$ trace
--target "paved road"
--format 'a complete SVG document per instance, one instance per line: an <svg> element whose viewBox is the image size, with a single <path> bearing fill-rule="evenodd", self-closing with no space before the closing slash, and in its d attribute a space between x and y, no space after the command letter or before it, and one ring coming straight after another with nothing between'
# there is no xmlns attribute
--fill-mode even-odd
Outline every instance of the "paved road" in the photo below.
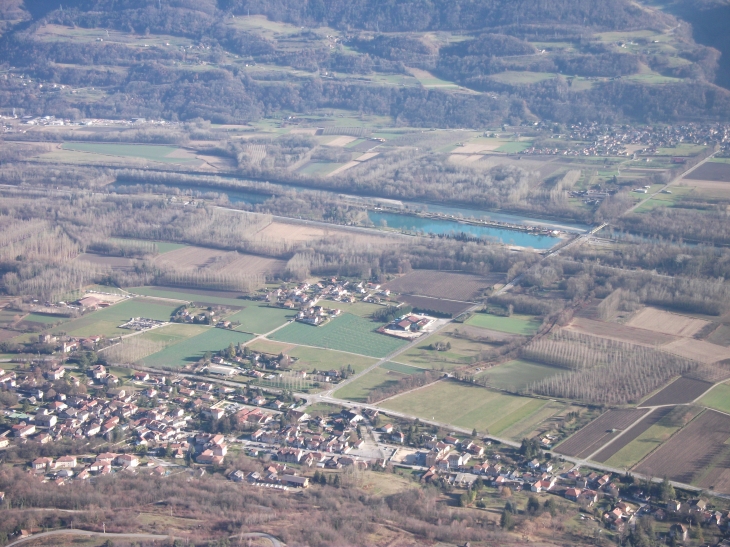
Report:
<svg viewBox="0 0 730 547"><path fill-rule="evenodd" d="M26 538L20 539L6 545L6 547L10 547L24 543L31 540L46 537L63 535L72 536L101 537L111 539L126 539L141 540L164 541L168 540L172 536L166 535L135 533L103 533L72 529L63 529L35 534ZM245 538L263 538L267 539L272 543L273 547L283 547L283 544L276 538L268 534L257 532L232 535L229 539Z"/></svg>

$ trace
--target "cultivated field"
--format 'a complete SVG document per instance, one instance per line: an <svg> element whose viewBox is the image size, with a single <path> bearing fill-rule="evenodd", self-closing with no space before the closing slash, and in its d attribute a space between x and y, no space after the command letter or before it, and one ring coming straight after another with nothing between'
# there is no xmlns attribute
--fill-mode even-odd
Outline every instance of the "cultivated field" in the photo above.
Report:
<svg viewBox="0 0 730 547"><path fill-rule="evenodd" d="M623 437L617 443L621 443L621 448L615 452L612 456L603 462L610 466L620 468L631 468L662 444L699 414L703 410L696 406L679 406L668 408L668 412L647 429L638 435L634 435L633 428L626 436L635 437L628 443L622 443ZM647 417L647 421L657 412L664 409L659 409ZM635 427L640 428L644 423L643 421Z"/></svg>
<svg viewBox="0 0 730 547"><path fill-rule="evenodd" d="M514 360L497 366L489 368L477 375L478 378L487 382L489 386L497 389L515 392L519 392L527 388L532 384L553 376L562 372L560 369L551 366L524 360Z"/></svg>
<svg viewBox="0 0 730 547"><path fill-rule="evenodd" d="M286 261L271 258L239 253L239 256L233 260L215 268L216 272L227 273L260 274L268 276L274 276L284 271L286 267Z"/></svg>
<svg viewBox="0 0 730 547"><path fill-rule="evenodd" d="M714 387L699 400L698 404L730 414L730 385L726 384L719 384Z"/></svg>
<svg viewBox="0 0 730 547"><path fill-rule="evenodd" d="M265 334L284 324L295 317L295 311L279 308L269 307L265 305L250 305L226 319L235 322L239 322L242 324L236 327L236 330L255 334Z"/></svg>
<svg viewBox="0 0 730 547"><path fill-rule="evenodd" d="M630 410L612 410L605 413L555 448L555 452L569 456L581 458L586 458L598 450L647 413L649 411L642 409Z"/></svg>
<svg viewBox="0 0 730 547"><path fill-rule="evenodd" d="M628 326L645 329L670 335L684 337L691 337L708 325L708 321L689 317L674 313L668 312L651 307L647 307L642 310L627 323Z"/></svg>
<svg viewBox="0 0 730 547"><path fill-rule="evenodd" d="M418 345L399 355L397 359L402 362L428 368L449 370L462 366L471 364L481 352L490 349L490 345L480 341L476 338L462 336L454 334L456 330L464 332L468 329L461 325L457 327L449 327L438 334L427 337ZM451 348L446 351L437 351L428 347L436 343L450 344Z"/></svg>
<svg viewBox="0 0 730 547"><path fill-rule="evenodd" d="M486 277L456 272L447 272L431 270L415 270L407 274L385 284L385 288L400 294L416 295L464 301L470 301L484 290L490 287L500 280L502 276L496 277Z"/></svg>
<svg viewBox="0 0 730 547"><path fill-rule="evenodd" d="M730 182L730 164L715 162L710 161L697 168L685 178L688 180L712 181L723 182Z"/></svg>
<svg viewBox="0 0 730 547"><path fill-rule="evenodd" d="M433 310L442 313L449 314L455 317L472 305L464 302L450 300L446 300L438 298L409 295L398 296L398 300L419 309L428 310Z"/></svg>
<svg viewBox="0 0 730 547"><path fill-rule="evenodd" d="M165 163L178 163L182 164L195 163L199 163L195 156L188 153L182 154L178 153L185 150L176 147L166 146L108 143L63 143L63 149L65 150L123 157L130 157Z"/></svg>
<svg viewBox="0 0 730 547"><path fill-rule="evenodd" d="M196 269L213 266L218 262L222 261L224 257L231 253L220 250L194 246L187 246L169 252L159 256L155 259L155 263L160 266L166 265L182 269Z"/></svg>
<svg viewBox="0 0 730 547"><path fill-rule="evenodd" d="M406 344L405 341L374 332L378 325L365 319L346 313L322 326L318 327L301 323L294 323L274 333L271 338L275 340L300 345L315 346L349 352L374 357L384 357Z"/></svg>
<svg viewBox="0 0 730 547"><path fill-rule="evenodd" d="M124 301L107 308L88 314L55 328L52 332L58 332L62 331L70 335L83 337L95 335L103 335L109 337L131 333L128 329L119 329L118 326L133 317L141 317L163 321L169 321L172 312L179 306L159 300L144 298L136 298Z"/></svg>
<svg viewBox="0 0 730 547"><path fill-rule="evenodd" d="M109 267L113 270L122 271L128 271L133 269L135 261L134 259L123 257L108 256L91 253L82 253L77 258L77 260L90 263L96 265Z"/></svg>
<svg viewBox="0 0 730 547"><path fill-rule="evenodd" d="M343 367L351 366L355 371L355 373L359 373L376 362L376 359L337 351L306 347L297 346L286 350L286 354L299 359L292 367L293 370L304 370L311 373L315 368L320 371L335 370L339 370Z"/></svg>
<svg viewBox="0 0 730 547"><path fill-rule="evenodd" d="M203 357L206 352L216 352L232 344L245 343L252 339L252 336L244 333L211 327L201 334L184 340L171 346L144 359L140 363L146 366L155 367L177 367L197 361Z"/></svg>
<svg viewBox="0 0 730 547"><path fill-rule="evenodd" d="M645 329L639 329L615 323L598 321L581 317L576 317L565 329L609 339L627 342L652 347L667 344L677 339L662 333L650 331Z"/></svg>
<svg viewBox="0 0 730 547"><path fill-rule="evenodd" d="M675 435L666 443L650 455L636 467L636 471L649 476L663 477L680 482L720 490L730 494L728 478L730 445L726 444L730 436L730 416L711 410L707 410Z"/></svg>
<svg viewBox="0 0 730 547"><path fill-rule="evenodd" d="M541 324L540 321L531 316L517 315L506 317L483 313L476 313L471 317L465 323L472 326L506 333L524 335L531 335L537 332Z"/></svg>
<svg viewBox="0 0 730 547"><path fill-rule="evenodd" d="M330 238L348 239L348 244L357 245L400 243L400 239L387 235L356 233L343 230L339 230L335 227L329 228L307 225L296 224L274 221L256 233L256 238L264 241L268 240L273 242L284 241L290 244L292 243L314 241Z"/></svg>
<svg viewBox="0 0 730 547"><path fill-rule="evenodd" d="M374 390L388 387L396 383L401 379L412 374L422 374L424 370L411 367L397 366L389 366L385 364L371 371L335 392L336 397L357 402L366 402L370 393Z"/></svg>
<svg viewBox="0 0 730 547"><path fill-rule="evenodd" d="M506 394L473 385L452 381L440 381L425 388L390 399L381 405L386 408L469 429L474 428L481 432L488 432L497 435L540 411L549 401Z"/></svg>
<svg viewBox="0 0 730 547"><path fill-rule="evenodd" d="M709 342L692 339L683 338L670 343L660 348L664 351L703 363L715 363L726 359L730 359L730 348L717 345Z"/></svg>
<svg viewBox="0 0 730 547"><path fill-rule="evenodd" d="M669 414L673 407L663 407L654 410L646 416L637 424L624 434L613 442L605 446L591 459L598 462L604 463L621 450Z"/></svg>
<svg viewBox="0 0 730 547"><path fill-rule="evenodd" d="M128 289L130 293L154 297L190 302L203 306L214 306L218 305L239 308L245 306L248 302L239 298L244 294L230 291L221 291L158 286L146 286L144 287L136 287Z"/></svg>
<svg viewBox="0 0 730 547"><path fill-rule="evenodd" d="M680 377L657 393L642 403L640 406L645 407L668 405L684 404L692 402L712 387L712 383L692 378Z"/></svg>

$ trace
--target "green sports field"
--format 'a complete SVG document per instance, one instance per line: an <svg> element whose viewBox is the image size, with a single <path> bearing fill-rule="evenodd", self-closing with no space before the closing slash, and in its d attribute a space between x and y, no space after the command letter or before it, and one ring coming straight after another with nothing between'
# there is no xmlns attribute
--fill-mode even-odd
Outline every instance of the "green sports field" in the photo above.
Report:
<svg viewBox="0 0 730 547"><path fill-rule="evenodd" d="M383 403L382 407L420 417L470 429L475 428L480 432L489 432L497 435L542 409L549 401L506 394L476 386L453 381L440 381L423 389L394 398Z"/></svg>
<svg viewBox="0 0 730 547"><path fill-rule="evenodd" d="M169 321L171 314L178 306L173 303L166 303L162 301L143 298L134 298L119 303L104 309L87 314L80 318L63 324L53 329L53 332L64 332L73 336L90 336L94 335L115 336L132 333L127 329L119 329L118 326L134 317L142 317L162 321Z"/></svg>
<svg viewBox="0 0 730 547"><path fill-rule="evenodd" d="M322 326L318 327L301 323L294 323L278 331L270 337L274 340L295 344L321 347L376 357L385 357L407 343L399 339L376 333L375 329L378 325L360 317L346 313Z"/></svg>
<svg viewBox="0 0 730 547"><path fill-rule="evenodd" d="M539 329L541 322L531 316L517 315L506 317L483 313L476 313L471 318L466 321L466 324L496 331L514 334L527 335L532 335Z"/></svg>
<svg viewBox="0 0 730 547"><path fill-rule="evenodd" d="M201 334L183 340L159 352L145 358L142 362L145 366L158 367L175 367L198 361L209 351L213 353L225 348L232 344L244 343L252 339L251 335L234 331L215 328L210 328Z"/></svg>
<svg viewBox="0 0 730 547"><path fill-rule="evenodd" d="M236 327L237 331L259 334L265 334L284 324L295 316L295 311L265 306L251 305L227 318L229 320L233 322L241 322L240 326Z"/></svg>
<svg viewBox="0 0 730 547"><path fill-rule="evenodd" d="M23 318L23 321L30 322L46 324L51 325L63 321L67 321L69 318L55 315L49 315L37 313L31 313Z"/></svg>

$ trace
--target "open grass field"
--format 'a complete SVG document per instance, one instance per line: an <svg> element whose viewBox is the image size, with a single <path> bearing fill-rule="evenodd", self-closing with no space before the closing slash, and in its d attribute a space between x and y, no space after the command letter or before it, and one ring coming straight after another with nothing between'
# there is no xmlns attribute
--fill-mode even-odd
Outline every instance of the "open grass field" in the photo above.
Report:
<svg viewBox="0 0 730 547"><path fill-rule="evenodd" d="M509 153L519 153L523 151L532 146L532 141L521 141L519 142L509 142L497 148L496 152Z"/></svg>
<svg viewBox="0 0 730 547"><path fill-rule="evenodd" d="M332 320L320 327L298 323L294 323L278 331L272 335L271 339L300 345L315 346L349 352L374 357L384 357L406 344L408 342L374 332L379 325L362 318L349 314L342 314L341 316Z"/></svg>
<svg viewBox="0 0 730 547"><path fill-rule="evenodd" d="M50 325L64 321L68 321L67 317L37 313L31 313L26 316L23 319L24 322L28 322L44 324Z"/></svg>
<svg viewBox="0 0 730 547"><path fill-rule="evenodd" d="M656 412L636 426L638 435L632 429L630 437L630 442L626 443L622 436L619 449L602 462L612 467L623 468L632 468L654 450L669 439L681 428L697 416L702 409L694 406L678 406L671 408L667 407L667 412L663 415L657 415L660 419L648 421ZM646 423L650 426L647 428L641 427ZM596 460L600 461L597 454Z"/></svg>
<svg viewBox="0 0 730 547"><path fill-rule="evenodd" d="M363 376L348 384L335 392L334 396L339 398L357 402L367 402L369 394L375 389L384 388L396 383L402 378L414 373L422 373L422 370L410 367L414 372L409 373L398 370L392 370L383 365L369 372Z"/></svg>
<svg viewBox="0 0 730 547"><path fill-rule="evenodd" d="M295 347L286 351L286 354L299 359L292 368L294 370L304 370L310 372L315 369L322 371L330 370L334 369L337 370L350 364L357 374L375 363L377 359L330 350L306 347Z"/></svg>
<svg viewBox="0 0 730 547"><path fill-rule="evenodd" d="M729 469L730 444L726 443L730 436L730 416L711 410L707 410L695 419L639 464L636 468L637 472L648 475L667 478L676 481L730 493Z"/></svg>
<svg viewBox="0 0 730 547"><path fill-rule="evenodd" d="M156 342L162 342L169 346L184 340L205 333L212 327L201 325L179 324L173 323L160 328L151 330L140 335L140 338Z"/></svg>
<svg viewBox="0 0 730 547"><path fill-rule="evenodd" d="M668 405L684 404L692 402L712 387L712 383L692 378L680 377L660 391L646 400L639 406L646 407Z"/></svg>
<svg viewBox="0 0 730 547"><path fill-rule="evenodd" d="M124 245L132 245L136 244L149 245L151 242L155 245L159 254L163 254L172 251L186 247L186 244L172 243L168 242L144 240L127 238L109 238L109 243L118 243Z"/></svg>
<svg viewBox="0 0 730 547"><path fill-rule="evenodd" d="M179 305L149 298L134 298L119 303L104 309L90 313L72 321L63 324L53 329L53 332L64 332L72 336L78 336L82 337L96 335L103 335L109 337L132 333L127 329L121 329L117 327L133 317L141 317L163 321L169 321L171 314Z"/></svg>
<svg viewBox="0 0 730 547"><path fill-rule="evenodd" d="M247 347L254 351L272 354L278 354L298 347L290 344L274 342L263 339L256 339L247 344Z"/></svg>
<svg viewBox="0 0 730 547"><path fill-rule="evenodd" d="M519 392L534 383L545 379L560 373L561 371L557 368L525 360L514 360L488 369L476 376L482 380L486 380L489 386L502 390Z"/></svg>
<svg viewBox="0 0 730 547"><path fill-rule="evenodd" d="M646 307L628 321L627 325L632 327L650 330L675 336L686 337L691 337L707 326L709 322L703 320L661 310L656 308Z"/></svg>
<svg viewBox="0 0 730 547"><path fill-rule="evenodd" d="M206 352L216 352L232 344L244 343L251 340L252 336L247 334L223 329L211 328L200 334L183 340L169 347L146 358L142 362L145 366L156 367L177 367L194 362L202 358Z"/></svg>
<svg viewBox="0 0 730 547"><path fill-rule="evenodd" d="M457 272L449 272L430 270L415 270L407 274L385 284L384 287L396 293L416 295L463 301L470 301L484 290L489 288L500 280L496 276L485 277Z"/></svg>
<svg viewBox="0 0 730 547"><path fill-rule="evenodd" d="M708 148L706 146L686 143L682 143L673 147L665 148L657 148L657 155L676 156L694 156L702 152Z"/></svg>
<svg viewBox="0 0 730 547"><path fill-rule="evenodd" d="M431 310L456 317L472 305L466 302L456 301L424 296L406 295L401 295L398 300L411 306L415 309L426 310Z"/></svg>
<svg viewBox="0 0 730 547"><path fill-rule="evenodd" d="M149 287L134 287L127 290L132 294L176 300L187 302L192 302L209 305L215 305L228 306L240 308L250 303L237 297L242 293L238 293L223 291L215 291L200 289L190 289L174 287L161 287L157 286Z"/></svg>
<svg viewBox="0 0 730 547"><path fill-rule="evenodd" d="M182 164L199 162L195 157L175 157L181 149L177 147L169 146L110 143L64 143L63 149L73 151L115 156L139 158L164 163L177 163Z"/></svg>
<svg viewBox="0 0 730 547"><path fill-rule="evenodd" d="M503 332L514 334L529 335L536 333L542 322L533 317L521 315L513 315L510 317L504 317L483 313L476 313L466 321L467 325Z"/></svg>
<svg viewBox="0 0 730 547"><path fill-rule="evenodd" d="M664 345L677 340L677 338L666 334L609 322L598 321L582 317L576 317L566 328L572 331L604 338L637 344L652 347Z"/></svg>
<svg viewBox="0 0 730 547"><path fill-rule="evenodd" d="M440 79L429 72L425 70L414 68L408 68L407 70L420 82L423 87L453 88L460 87L453 82L451 82Z"/></svg>
<svg viewBox="0 0 730 547"><path fill-rule="evenodd" d="M490 79L497 81L501 83L516 85L527 85L541 82L556 77L556 74L552 73L537 72L519 71L508 71L491 75Z"/></svg>
<svg viewBox="0 0 730 547"><path fill-rule="evenodd" d="M228 320L241 323L235 330L256 334L264 334L269 332L284 324L295 316L295 311L279 308L269 307L265 305L254 305L247 306L247 307L229 317Z"/></svg>
<svg viewBox="0 0 730 547"><path fill-rule="evenodd" d="M726 384L719 384L714 387L699 400L698 404L730 414L730 385Z"/></svg>
<svg viewBox="0 0 730 547"><path fill-rule="evenodd" d="M634 423L645 415L649 411L642 409L627 409L625 410L610 410L602 415L555 448L555 452L569 456L581 458L586 458L616 437Z"/></svg>
<svg viewBox="0 0 730 547"><path fill-rule="evenodd" d="M347 303L328 300L322 300L319 304L327 308L336 309L340 309L344 312L361 317L369 317L374 312L383 308L382 305L363 302Z"/></svg>
<svg viewBox="0 0 730 547"><path fill-rule="evenodd" d="M454 328L449 328L437 334L429 336L416 346L398 356L398 361L421 367L430 368L437 370L449 370L466 365L471 364L480 352L487 350L492 346L481 342L454 336ZM451 343L451 349L444 351L437 351L428 348L432 343Z"/></svg>
<svg viewBox="0 0 730 547"><path fill-rule="evenodd" d="M580 410L568 404L557 401L550 401L535 412L524 418L516 422L511 426L503 430L499 435L512 439L516 441L520 441L524 438L532 438L545 432L557 430L560 426L566 413L572 410Z"/></svg>
<svg viewBox="0 0 730 547"><path fill-rule="evenodd" d="M382 407L465 428L475 428L481 432L489 432L497 435L542 409L548 401L505 394L476 386L453 381L440 381L425 388L390 399L382 404Z"/></svg>

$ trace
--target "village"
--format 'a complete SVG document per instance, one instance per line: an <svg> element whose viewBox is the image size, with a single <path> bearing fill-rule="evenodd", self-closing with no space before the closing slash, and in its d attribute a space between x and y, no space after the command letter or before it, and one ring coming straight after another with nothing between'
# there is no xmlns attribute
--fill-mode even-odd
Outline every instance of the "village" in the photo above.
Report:
<svg viewBox="0 0 730 547"><path fill-rule="evenodd" d="M38 456L26 463L29 477L61 487L73 481L94 481L98 477L120 473L148 474L161 477L179 473L221 473L230 468L231 455L249 463L226 473L229 480L281 491L321 484L339 485L343 473L408 471L418 483L464 492L462 499L473 497L477 508L485 506L486 492L529 493L531 503L550 505L553 498L573 503L583 520L624 535L644 515L669 525L668 537L684 542L692 525L716 526L723 532L730 525L729 514L714 509L704 498L676 494L666 481L660 485L643 484L615 474L581 469L549 453L550 438L525 440L518 451L485 438L448 432L395 418L371 408L353 408L310 414L306 406L290 394L270 394L258 389L242 389L176 376L134 372L127 383L114 382L102 364L89 368L83 390L67 378L62 367L53 369L40 362L26 373L0 372L3 393L15 395L21 408L5 411L2 421L7 429L0 434L0 447L7 455L16 446L33 447ZM82 453L71 453L75 440L88 443ZM50 447L67 447L68 453L52 457Z"/></svg>

